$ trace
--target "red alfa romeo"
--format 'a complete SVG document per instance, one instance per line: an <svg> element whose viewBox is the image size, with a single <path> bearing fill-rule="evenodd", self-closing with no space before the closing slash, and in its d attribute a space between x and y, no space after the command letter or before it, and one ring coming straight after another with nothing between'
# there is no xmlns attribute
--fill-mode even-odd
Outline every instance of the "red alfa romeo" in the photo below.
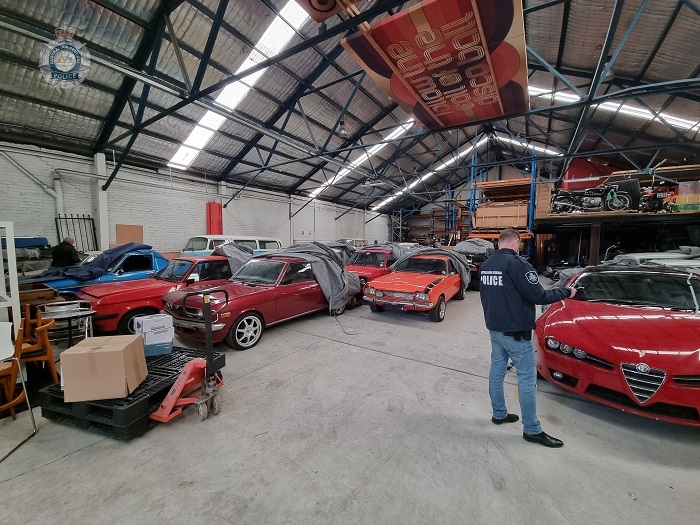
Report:
<svg viewBox="0 0 700 525"><path fill-rule="evenodd" d="M585 270L569 284L579 289L574 298L551 305L537 321L535 343L538 372L548 381L597 402L645 417L700 427L700 278L687 272L666 268L618 267L593 267Z"/></svg>

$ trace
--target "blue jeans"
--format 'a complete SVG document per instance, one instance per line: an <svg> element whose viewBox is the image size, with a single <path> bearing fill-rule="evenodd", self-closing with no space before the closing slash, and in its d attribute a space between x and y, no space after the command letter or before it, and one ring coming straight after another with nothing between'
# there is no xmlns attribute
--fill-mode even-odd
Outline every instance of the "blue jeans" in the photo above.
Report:
<svg viewBox="0 0 700 525"><path fill-rule="evenodd" d="M494 418L502 419L508 415L505 401L504 390L504 381L507 370L508 358L511 358L516 368L518 381L518 396L521 409L524 432L528 434L539 434L542 430L536 412L536 373L534 348L532 342L524 340L516 341L513 337L504 335L502 332L490 331L492 347L491 362L489 377L489 393L491 400Z"/></svg>

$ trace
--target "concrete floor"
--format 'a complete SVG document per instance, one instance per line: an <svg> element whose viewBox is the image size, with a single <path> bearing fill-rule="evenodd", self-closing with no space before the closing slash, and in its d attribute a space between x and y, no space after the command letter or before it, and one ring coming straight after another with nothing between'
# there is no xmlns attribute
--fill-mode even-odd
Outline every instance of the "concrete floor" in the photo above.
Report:
<svg viewBox="0 0 700 525"><path fill-rule="evenodd" d="M549 449L523 441L521 424L493 426L487 390L489 344L477 293L471 292L465 301L449 301L444 323L431 323L425 315L397 312L371 313L366 305L335 319L319 314L268 329L258 347L241 353L227 349L222 413L200 423L191 407L176 421L158 426L131 442L123 443L59 425L38 416L39 433L0 466L0 522L51 523L335 523L553 523L697 524L700 514L700 430L643 419L585 401L540 381L539 415L545 431L564 440L564 449ZM26 411L16 421L0 420L0 456L15 445L31 428ZM518 413L514 372L507 378L509 409Z"/></svg>

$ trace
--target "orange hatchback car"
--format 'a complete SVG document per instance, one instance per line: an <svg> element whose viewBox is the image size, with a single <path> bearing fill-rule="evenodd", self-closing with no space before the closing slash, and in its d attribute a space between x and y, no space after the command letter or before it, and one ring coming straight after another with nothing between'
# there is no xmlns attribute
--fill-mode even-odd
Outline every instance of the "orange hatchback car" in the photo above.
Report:
<svg viewBox="0 0 700 525"><path fill-rule="evenodd" d="M411 311L428 312L430 320L440 322L444 320L446 311L446 302L453 298L460 300L464 299L468 282L464 283L455 263L448 254L418 254L398 261L389 273L373 280L365 285L363 299L369 302L371 312L381 312L386 307L393 307Z"/></svg>

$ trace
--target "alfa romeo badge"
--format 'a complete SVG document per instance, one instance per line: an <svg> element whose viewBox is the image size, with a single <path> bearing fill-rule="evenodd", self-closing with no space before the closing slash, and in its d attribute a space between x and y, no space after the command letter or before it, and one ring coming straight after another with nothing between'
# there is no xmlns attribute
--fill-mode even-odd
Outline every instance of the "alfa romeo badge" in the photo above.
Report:
<svg viewBox="0 0 700 525"><path fill-rule="evenodd" d="M73 40L74 30L66 27L58 27L55 32L57 39L43 45L40 56L39 68L44 76L51 84L63 88L69 88L81 83L85 79L91 64L89 51L84 44Z"/></svg>

